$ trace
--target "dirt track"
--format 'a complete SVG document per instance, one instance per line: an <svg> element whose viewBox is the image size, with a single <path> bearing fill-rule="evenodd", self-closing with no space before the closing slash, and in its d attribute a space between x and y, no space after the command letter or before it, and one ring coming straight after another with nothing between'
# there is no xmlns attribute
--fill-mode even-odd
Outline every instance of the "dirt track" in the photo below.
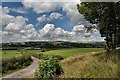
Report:
<svg viewBox="0 0 120 80"><path fill-rule="evenodd" d="M33 61L32 64L25 68L18 71L12 73L6 76L2 77L3 78L33 78L34 76L33 75L35 71L38 66L38 64L39 60L37 58L33 57L32 56Z"/></svg>

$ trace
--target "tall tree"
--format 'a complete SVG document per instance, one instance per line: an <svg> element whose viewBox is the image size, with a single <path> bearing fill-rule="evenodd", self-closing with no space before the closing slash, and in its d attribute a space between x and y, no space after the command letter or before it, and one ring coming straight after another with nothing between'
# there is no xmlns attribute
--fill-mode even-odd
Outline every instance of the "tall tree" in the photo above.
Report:
<svg viewBox="0 0 120 80"><path fill-rule="evenodd" d="M108 49L113 49L117 47L119 44L120 46L120 1L118 2L83 2L77 5L78 11L85 16L85 18L89 21L94 24L95 24L99 25L97 26L99 29L102 37L106 37L106 44Z"/></svg>

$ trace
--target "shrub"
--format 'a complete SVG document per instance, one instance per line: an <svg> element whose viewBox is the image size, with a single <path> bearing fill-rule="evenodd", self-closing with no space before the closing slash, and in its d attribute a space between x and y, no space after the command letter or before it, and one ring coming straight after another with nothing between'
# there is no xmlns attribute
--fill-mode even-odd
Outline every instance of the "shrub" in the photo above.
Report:
<svg viewBox="0 0 120 80"><path fill-rule="evenodd" d="M31 56L22 56L15 58L15 57L11 59L5 60L2 61L2 73L5 73L9 71L10 70L20 69L20 68L30 65L32 61Z"/></svg>
<svg viewBox="0 0 120 80"><path fill-rule="evenodd" d="M63 60L64 58L62 56L58 55L51 55L52 58L57 58L59 60ZM46 60L51 56L49 55L43 55L42 54L41 59Z"/></svg>
<svg viewBox="0 0 120 80"><path fill-rule="evenodd" d="M42 53L34 53L36 54L31 54L31 56L33 56L39 59L40 59L44 56L43 55Z"/></svg>
<svg viewBox="0 0 120 80"><path fill-rule="evenodd" d="M52 56L55 57L59 60L63 60L65 58L61 57L63 56L57 55Z"/></svg>
<svg viewBox="0 0 120 80"><path fill-rule="evenodd" d="M47 50L44 48L40 50L42 51L40 52L45 52Z"/></svg>
<svg viewBox="0 0 120 80"><path fill-rule="evenodd" d="M41 59L41 63L40 61L38 69L36 69L35 76L35 78L38 78L36 79L41 78L52 78L56 77L62 73L63 71L61 67L58 62L58 59L55 57L51 56L47 56L45 59L44 57L42 61Z"/></svg>

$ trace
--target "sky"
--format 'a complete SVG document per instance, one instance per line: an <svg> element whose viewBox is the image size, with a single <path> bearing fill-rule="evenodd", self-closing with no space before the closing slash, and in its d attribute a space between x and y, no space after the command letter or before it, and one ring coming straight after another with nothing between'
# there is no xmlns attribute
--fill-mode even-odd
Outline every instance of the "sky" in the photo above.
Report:
<svg viewBox="0 0 120 80"><path fill-rule="evenodd" d="M76 4L77 6L78 2L80 5L80 2L79 1L73 2L29 2L32 0L24 0L21 2L2 2L2 5L0 5L0 19L2 19L0 22L1 26L0 31L0 36L2 37L2 41L1 42L16 42L35 41L62 41L81 42L99 42L104 41L104 38L101 37L99 30L96 29L96 27L92 29L89 33L85 27L85 26L89 27L94 25L85 20L83 15L78 12Z"/></svg>

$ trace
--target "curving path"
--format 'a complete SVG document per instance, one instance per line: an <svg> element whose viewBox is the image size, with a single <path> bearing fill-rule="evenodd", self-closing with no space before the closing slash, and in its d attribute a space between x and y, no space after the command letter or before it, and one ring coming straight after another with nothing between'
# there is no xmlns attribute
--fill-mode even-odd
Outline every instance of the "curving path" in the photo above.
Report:
<svg viewBox="0 0 120 80"><path fill-rule="evenodd" d="M6 76L2 77L3 78L33 78L34 76L33 75L35 71L38 66L39 59L38 59L34 57L32 57L33 61L32 64L25 68L18 71L12 73Z"/></svg>

